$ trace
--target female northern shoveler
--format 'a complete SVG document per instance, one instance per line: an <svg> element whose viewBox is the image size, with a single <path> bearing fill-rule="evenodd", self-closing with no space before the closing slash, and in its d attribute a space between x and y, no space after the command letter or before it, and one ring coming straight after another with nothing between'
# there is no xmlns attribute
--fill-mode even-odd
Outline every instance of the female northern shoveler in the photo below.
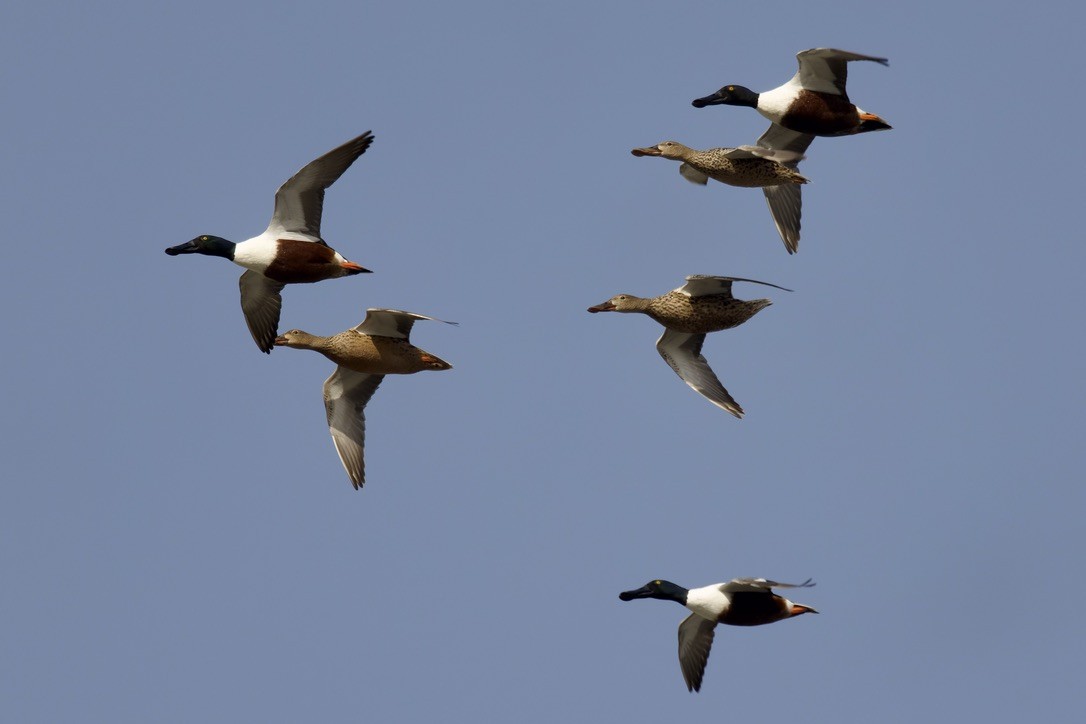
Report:
<svg viewBox="0 0 1086 724"><path fill-rule="evenodd" d="M892 128L881 117L864 111L851 103L846 92L847 62L862 60L888 65L887 59L828 48L814 48L797 53L799 69L790 81L770 91L756 93L745 87L737 85L726 85L714 94L694 100L691 104L698 108L721 104L753 107L773 122L796 132L820 136L841 136Z"/></svg>
<svg viewBox="0 0 1086 724"><path fill-rule="evenodd" d="M710 178L732 186L762 188L778 231L789 253L797 251L800 231L801 197L799 186L809 181L798 172L798 164L813 139L811 135L797 133L773 124L758 140L757 145L732 148L716 148L703 151L694 150L678 142L666 141L650 147L632 149L633 156L657 156L681 161L680 174L690 182L705 185Z"/></svg>
<svg viewBox="0 0 1086 724"><path fill-rule="evenodd" d="M185 243L165 250L168 255L196 253L227 258L248 270L240 278L241 304L248 327L258 347L269 354L276 336L281 307L281 291L286 284L314 282L371 271L344 258L321 238L320 229L324 193L372 143L373 135L369 131L309 163L290 178L276 191L274 213L266 230L260 235L238 243L215 236L201 235Z"/></svg>
<svg viewBox="0 0 1086 724"><path fill-rule="evenodd" d="M684 382L715 405L740 418L745 412L722 385L701 353L706 334L740 325L772 303L769 299L739 300L732 297L731 288L734 281L752 282L791 291L773 284L747 279L717 276L694 275L686 277L686 284L661 296L648 299L622 293L586 311L593 313L608 311L645 314L665 327L665 331L657 341L656 347L659 353Z"/></svg>
<svg viewBox="0 0 1086 724"><path fill-rule="evenodd" d="M328 422L336 450L355 488L359 489L365 484L364 465L365 407L386 374L411 374L425 370L448 370L452 365L410 344L409 333L416 320L444 321L427 316L396 310L370 308L362 324L330 337L312 335L300 330L291 330L274 339L274 345L318 351L339 366L324 383L323 392Z"/></svg>
<svg viewBox="0 0 1086 724"><path fill-rule="evenodd" d="M807 613L819 613L809 606L795 603L772 592L771 588L791 588L810 587L815 584L809 579L801 584L780 583L760 578L738 578L730 581L689 590L665 580L654 580L639 589L620 593L619 598L624 601L643 598L677 601L693 612L679 624L678 634L680 667L689 691L699 691L718 623L741 626L752 626L766 624Z"/></svg>

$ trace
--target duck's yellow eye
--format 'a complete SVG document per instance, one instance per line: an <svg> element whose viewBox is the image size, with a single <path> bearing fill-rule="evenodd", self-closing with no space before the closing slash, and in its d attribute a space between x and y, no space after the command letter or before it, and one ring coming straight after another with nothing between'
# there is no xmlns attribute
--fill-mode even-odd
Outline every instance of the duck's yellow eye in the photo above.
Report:
<svg viewBox="0 0 1086 724"><path fill-rule="evenodd" d="M209 237L205 236L202 236L201 239L201 241L207 241Z"/></svg>
<svg viewBox="0 0 1086 724"><path fill-rule="evenodd" d="M734 86L728 86L727 89L730 92L734 92L735 88Z"/></svg>
<svg viewBox="0 0 1086 724"><path fill-rule="evenodd" d="M657 580L653 582L655 585L659 585L663 582L661 580Z"/></svg>

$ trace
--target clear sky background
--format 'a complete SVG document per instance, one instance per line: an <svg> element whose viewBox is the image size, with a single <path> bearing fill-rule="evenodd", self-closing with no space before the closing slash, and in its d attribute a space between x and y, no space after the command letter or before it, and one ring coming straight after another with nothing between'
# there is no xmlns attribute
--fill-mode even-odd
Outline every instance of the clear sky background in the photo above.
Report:
<svg viewBox="0 0 1086 724"><path fill-rule="evenodd" d="M641 721L765 718L795 722L1070 721L1082 715L1084 498L1083 269L1080 39L1084 13L1072 3L956 7L943 2L193 3L10 3L1 22L4 246L3 484L0 488L0 705L8 722ZM163 249L205 232L240 241L265 229L275 188L305 163L369 128L376 142L327 194L323 230L331 245L375 274L286 289L281 327L331 334L359 323L367 306L401 308L461 323L417 323L412 341L454 364L453 371L387 379L368 407L367 488L355 493L332 448L320 395L332 363L309 351L258 352L238 308L237 267L218 258L165 256ZM796 51L822 45L891 58L889 66L851 64L850 96L894 125L893 131L815 141L800 169L808 176L799 255L786 255L759 190L687 184L672 161L630 156L629 149L671 139L699 148L753 143L768 124L750 108L691 108L690 101L731 81L766 91L793 75ZM588 315L584 309L620 292L652 296L679 286L688 273L762 278L796 292L736 284L736 296L775 301L745 326L709 336L704 353L748 416L740 422L687 389L654 351L660 328L644 316ZM819 583L794 597L823 611L766 627L719 629L701 694L687 694L676 659L676 628L686 611L667 601L619 602L617 594L659 576L693 588L739 575Z"/></svg>

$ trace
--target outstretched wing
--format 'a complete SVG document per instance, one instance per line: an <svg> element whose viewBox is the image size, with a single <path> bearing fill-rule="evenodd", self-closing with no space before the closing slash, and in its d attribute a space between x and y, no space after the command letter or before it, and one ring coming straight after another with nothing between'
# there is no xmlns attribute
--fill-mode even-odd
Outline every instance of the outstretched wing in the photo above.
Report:
<svg viewBox="0 0 1086 724"><path fill-rule="evenodd" d="M700 275L691 275L686 277L686 284L674 290L692 297L722 294L731 295L733 281L754 283L772 287L786 291L792 290L773 284L756 280L726 276Z"/></svg>
<svg viewBox="0 0 1086 724"><path fill-rule="evenodd" d="M743 416L743 410L722 385L700 352L706 334L689 334L666 329L655 345L659 353L685 383L714 404L739 418Z"/></svg>
<svg viewBox="0 0 1086 724"><path fill-rule="evenodd" d="M720 590L725 593L744 592L759 592L764 593L773 588L801 588L812 587L816 584L810 579L798 584L793 584L773 581L762 578L736 578L720 586Z"/></svg>
<svg viewBox="0 0 1086 724"><path fill-rule="evenodd" d="M797 53L799 69L795 78L803 88L816 91L839 94L847 100L846 84L847 80L847 62L862 60L876 62L888 66L888 59L829 48L814 48Z"/></svg>
<svg viewBox="0 0 1086 724"><path fill-rule="evenodd" d="M324 193L370 145L373 140L372 132L367 132L332 150L306 165L283 184L276 193L274 212L266 232L292 232L304 234L319 240Z"/></svg>
<svg viewBox="0 0 1086 724"><path fill-rule="evenodd" d="M689 691L700 691L704 673L714 638L716 622L704 618L693 612L680 623L678 631L678 653L681 670Z"/></svg>
<svg viewBox="0 0 1086 724"><path fill-rule="evenodd" d="M383 375L361 373L338 366L324 384L323 391L328 423L334 444L341 461L356 489L361 488L365 483L364 468L365 415L364 409L383 379Z"/></svg>
<svg viewBox="0 0 1086 724"><path fill-rule="evenodd" d="M241 297L241 304L247 325L254 340L261 351L268 353L272 350L277 332L282 302L281 291L285 285L270 279L255 271L248 270L241 275L239 282Z"/></svg>
<svg viewBox="0 0 1086 724"><path fill-rule="evenodd" d="M354 328L358 332L368 335L408 339L415 320L432 320L455 325L457 322L450 322L427 316L399 310L375 308L368 308L365 320Z"/></svg>

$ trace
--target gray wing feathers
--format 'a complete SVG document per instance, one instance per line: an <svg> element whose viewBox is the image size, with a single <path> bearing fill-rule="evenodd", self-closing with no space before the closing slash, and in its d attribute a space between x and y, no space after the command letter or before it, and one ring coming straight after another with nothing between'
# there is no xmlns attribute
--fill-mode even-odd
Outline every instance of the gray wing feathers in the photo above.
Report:
<svg viewBox="0 0 1086 724"><path fill-rule="evenodd" d="M275 208L268 230L304 233L319 239L324 193L370 145L373 140L372 132L367 132L332 150L306 165L283 184L275 194Z"/></svg>
<svg viewBox="0 0 1086 724"><path fill-rule="evenodd" d="M704 275L691 275L685 277L686 283L675 291L694 297L719 294L731 294L732 282L741 282L754 283L791 292L792 290L770 283L751 279L726 276Z"/></svg>
<svg viewBox="0 0 1086 724"><path fill-rule="evenodd" d="M776 186L768 186L762 188L776 228L789 254L795 254L798 250L798 244L800 237L802 200L801 186L797 184L785 184Z"/></svg>
<svg viewBox="0 0 1086 724"><path fill-rule="evenodd" d="M888 59L829 48L816 48L803 51L797 54L799 65L798 75L802 86L814 90L828 90L825 85L830 82L843 97L847 98L846 88L847 76L847 61L872 61L888 66Z"/></svg>
<svg viewBox="0 0 1086 724"><path fill-rule="evenodd" d="M365 425L364 409L383 379L383 375L364 374L337 366L336 371L324 382L323 391L328 423L334 444L341 461L356 489L362 488L365 481L364 451Z"/></svg>
<svg viewBox="0 0 1086 724"><path fill-rule="evenodd" d="M760 136L757 142L758 146L778 151L787 151L794 154L798 154L799 158L791 162L778 158L781 162L794 167L803 156L814 139L813 135L801 133L787 129L775 123L771 123L767 131Z"/></svg>
<svg viewBox="0 0 1086 724"><path fill-rule="evenodd" d="M745 591L750 592L766 592L773 588L801 588L812 587L816 584L810 578L803 582L798 584L793 584L773 581L762 578L737 578L719 587L722 591L728 593Z"/></svg>
<svg viewBox="0 0 1086 724"><path fill-rule="evenodd" d="M700 352L706 334L688 334L667 329L657 342L656 347L659 353L685 383L714 404L739 418L743 417L744 411L722 385Z"/></svg>
<svg viewBox="0 0 1086 724"><path fill-rule="evenodd" d="M265 353L270 353L273 347L279 321L282 301L281 292L285 285L270 279L255 271L249 270L241 275L239 282L241 297L241 304L247 325L252 336L258 347Z"/></svg>
<svg viewBox="0 0 1086 724"><path fill-rule="evenodd" d="M797 253L800 236L802 198L801 186L797 184L783 184L783 185L763 187L763 191L777 230L789 254ZM785 165L798 170L798 163L814 139L813 135L800 133L786 129L774 122L758 140L758 145L766 148L790 153L796 156L793 160L777 159Z"/></svg>
<svg viewBox="0 0 1086 724"><path fill-rule="evenodd" d="M361 333L373 336L380 336L407 339L415 321L420 320L436 321L455 325L456 323L427 316L399 310L374 308L369 308L365 319L353 329Z"/></svg>
<svg viewBox="0 0 1086 724"><path fill-rule="evenodd" d="M714 638L716 623L693 613L680 622L678 632L678 653L681 670L689 691L700 691L701 684Z"/></svg>

